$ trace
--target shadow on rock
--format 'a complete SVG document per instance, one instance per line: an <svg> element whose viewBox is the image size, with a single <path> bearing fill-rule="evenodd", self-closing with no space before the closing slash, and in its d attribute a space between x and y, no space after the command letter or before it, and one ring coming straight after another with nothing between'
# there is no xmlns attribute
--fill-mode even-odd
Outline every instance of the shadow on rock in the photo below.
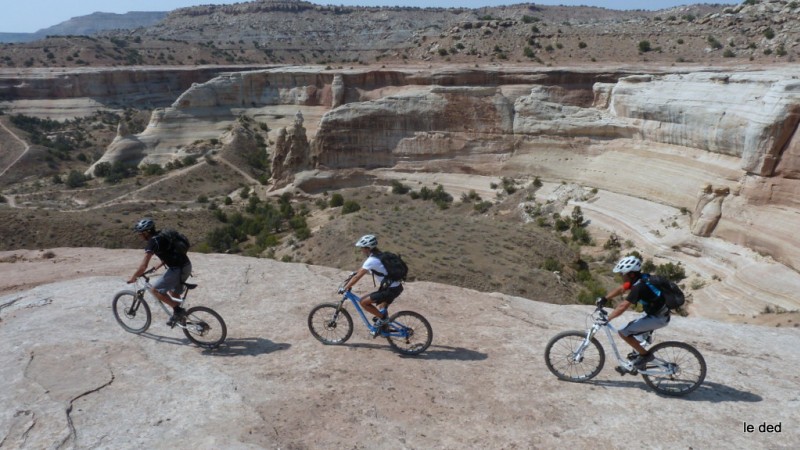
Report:
<svg viewBox="0 0 800 450"><path fill-rule="evenodd" d="M478 361L488 359L488 354L458 347L431 345L427 350L427 351L418 356L418 358L436 360L450 360L473 361Z"/></svg>
<svg viewBox="0 0 800 450"><path fill-rule="evenodd" d="M742 391L719 383L708 382L704 382L698 389L685 398L693 401L722 402L759 402L764 401L762 397L751 392Z"/></svg>
<svg viewBox="0 0 800 450"><path fill-rule="evenodd" d="M237 339L228 339L219 347L215 349L206 349L202 353L214 356L255 356L288 349L292 346L287 343L275 343L267 339L261 338L241 338Z"/></svg>
<svg viewBox="0 0 800 450"><path fill-rule="evenodd" d="M455 347L431 345L426 351L418 355L408 355L398 354L399 357L409 358L431 360L451 360L474 361L484 360L488 358L487 354L467 349ZM391 347L379 344L365 343L356 343L354 344L344 344L343 346L353 349L362 348L381 349L386 351L395 352Z"/></svg>
<svg viewBox="0 0 800 450"><path fill-rule="evenodd" d="M678 399L690 401L723 402L759 402L763 400L762 396L748 392L738 390L725 385L706 381L693 392L684 396L669 396L657 393L660 397ZM584 383L605 388L636 388L647 391L655 392L646 385L643 380L637 381L633 380L629 381L617 380L604 380L600 381L591 381Z"/></svg>

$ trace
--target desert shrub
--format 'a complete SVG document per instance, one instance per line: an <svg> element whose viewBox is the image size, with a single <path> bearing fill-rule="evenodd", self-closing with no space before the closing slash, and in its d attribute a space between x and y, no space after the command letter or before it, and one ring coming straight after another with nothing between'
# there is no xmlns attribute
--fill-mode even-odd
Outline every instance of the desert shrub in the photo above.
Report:
<svg viewBox="0 0 800 450"><path fill-rule="evenodd" d="M644 53L648 52L652 50L650 41L645 40L638 42L638 48L640 52Z"/></svg>
<svg viewBox="0 0 800 450"><path fill-rule="evenodd" d="M734 57L736 56L735 52L730 49L726 49L723 53L723 57L730 58Z"/></svg>
<svg viewBox="0 0 800 450"><path fill-rule="evenodd" d="M531 58L535 57L535 53L531 47L526 46L523 51L524 56L530 58Z"/></svg>
<svg viewBox="0 0 800 450"><path fill-rule="evenodd" d="M351 200L348 200L343 203L342 210L342 215L347 214L355 212L360 210L361 208L359 204L355 201Z"/></svg>
<svg viewBox="0 0 800 450"><path fill-rule="evenodd" d="M482 214L487 212L490 208L492 205L492 203L488 201L481 201L473 205L473 209L477 212Z"/></svg>
<svg viewBox="0 0 800 450"><path fill-rule="evenodd" d="M80 187L84 185L86 181L86 177L80 172L76 170L71 170L68 175L65 183L68 187L73 188Z"/></svg>
<svg viewBox="0 0 800 450"><path fill-rule="evenodd" d="M507 177L503 177L501 180L502 187L505 192L510 195L514 193L518 190L516 186L517 182L513 178Z"/></svg>
<svg viewBox="0 0 800 450"><path fill-rule="evenodd" d="M392 189L392 193L394 194L398 194L402 195L407 193L410 191L410 187L407 186L403 184L399 181L394 179L391 183Z"/></svg>
<svg viewBox="0 0 800 450"><path fill-rule="evenodd" d="M557 259L550 257L546 257L541 266L542 269L553 272L554 271L560 271L563 266Z"/></svg>
<svg viewBox="0 0 800 450"><path fill-rule="evenodd" d="M710 45L712 49L719 49L723 48L723 44L717 40L714 36L708 36L707 39L708 44Z"/></svg>
<svg viewBox="0 0 800 450"><path fill-rule="evenodd" d="M676 264L672 263L668 263L657 266L655 270L655 274L669 279L676 282L680 281L686 278L685 270L680 263Z"/></svg>
<svg viewBox="0 0 800 450"><path fill-rule="evenodd" d="M764 30L763 34L766 39L770 40L774 38L775 37L775 33L773 29L770 27L768 27L768 28Z"/></svg>
<svg viewBox="0 0 800 450"><path fill-rule="evenodd" d="M581 41L578 43L578 47L582 49L586 48L588 46L586 42Z"/></svg>
<svg viewBox="0 0 800 450"><path fill-rule="evenodd" d="M554 227L556 231L562 232L567 230L570 229L570 224L569 219L565 219L560 217L556 217L554 223Z"/></svg>
<svg viewBox="0 0 800 450"><path fill-rule="evenodd" d="M334 193L331 197L329 203L331 207L338 207L343 205L344 203L344 199L342 195L338 193Z"/></svg>
<svg viewBox="0 0 800 450"><path fill-rule="evenodd" d="M464 203L475 201L481 201L481 196L474 191L475 190L471 190L467 193L462 193L461 197L461 201Z"/></svg>

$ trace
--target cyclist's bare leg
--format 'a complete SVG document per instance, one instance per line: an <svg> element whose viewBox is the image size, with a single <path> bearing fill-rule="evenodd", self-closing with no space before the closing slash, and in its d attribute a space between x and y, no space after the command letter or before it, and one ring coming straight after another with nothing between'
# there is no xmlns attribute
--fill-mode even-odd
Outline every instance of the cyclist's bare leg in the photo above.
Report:
<svg viewBox="0 0 800 450"><path fill-rule="evenodd" d="M367 295L361 299L360 303L363 309L371 314L376 317L382 318L383 316L377 307L373 304L369 295Z"/></svg>
<svg viewBox="0 0 800 450"><path fill-rule="evenodd" d="M618 335L636 351L641 355L648 353L641 345L637 339L633 336L625 336L621 333Z"/></svg>
<svg viewBox="0 0 800 450"><path fill-rule="evenodd" d="M173 309L181 304L173 300L167 295L160 292L155 289L151 289L151 293L159 300L163 303L173 308Z"/></svg>

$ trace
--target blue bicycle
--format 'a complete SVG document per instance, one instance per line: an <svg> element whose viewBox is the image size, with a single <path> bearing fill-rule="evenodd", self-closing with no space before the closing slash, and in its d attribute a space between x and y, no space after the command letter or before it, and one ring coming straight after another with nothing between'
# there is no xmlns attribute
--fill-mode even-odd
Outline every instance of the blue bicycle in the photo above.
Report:
<svg viewBox="0 0 800 450"><path fill-rule="evenodd" d="M317 340L327 345L339 345L345 343L351 336L353 332L353 321L351 315L345 308L345 301L350 300L367 328L376 337L380 336L386 338L393 349L404 355L416 355L425 351L431 344L433 335L431 325L422 315L412 311L401 311L390 316L388 323L379 328L374 326L366 316L360 305L360 298L348 290L343 295L342 299L337 303L323 303L314 307L308 315L308 326L311 333ZM355 271L338 287L342 288L354 275Z"/></svg>

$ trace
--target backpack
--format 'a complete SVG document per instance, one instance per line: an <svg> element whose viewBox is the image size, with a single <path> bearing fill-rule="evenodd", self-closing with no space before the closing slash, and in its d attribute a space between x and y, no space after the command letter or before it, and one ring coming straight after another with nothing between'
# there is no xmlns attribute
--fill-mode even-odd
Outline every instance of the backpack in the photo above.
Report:
<svg viewBox="0 0 800 450"><path fill-rule="evenodd" d="M389 252L382 252L377 256L383 265L387 272L386 274L379 274L385 277L384 283L396 281L405 281L408 273L408 266L402 259L400 255Z"/></svg>
<svg viewBox="0 0 800 450"><path fill-rule="evenodd" d="M160 250L171 259L176 259L176 258L187 254L188 250L191 245L187 237L181 233L173 229L165 228L160 231L157 236L161 238L160 242L164 244L164 248Z"/></svg>
<svg viewBox="0 0 800 450"><path fill-rule="evenodd" d="M664 277L656 275L650 275L646 276L643 276L643 280L652 291L654 293L663 299L668 309L675 310L682 306L685 302L685 295L676 283Z"/></svg>

